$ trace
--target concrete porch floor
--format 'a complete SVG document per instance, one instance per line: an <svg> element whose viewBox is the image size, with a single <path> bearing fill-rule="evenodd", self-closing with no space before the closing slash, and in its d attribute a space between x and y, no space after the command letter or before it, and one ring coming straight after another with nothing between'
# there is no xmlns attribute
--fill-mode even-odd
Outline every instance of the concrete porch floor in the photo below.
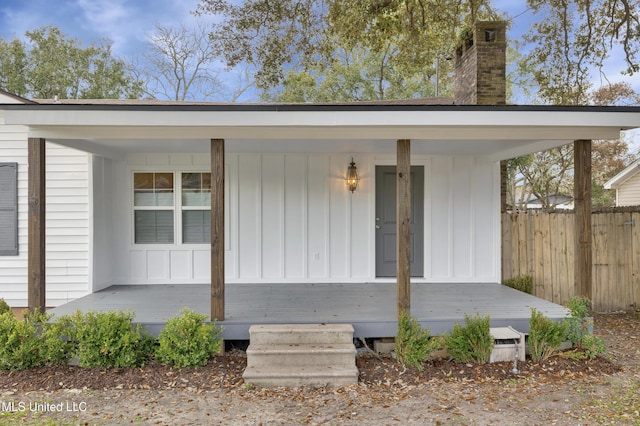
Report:
<svg viewBox="0 0 640 426"><path fill-rule="evenodd" d="M373 283L242 284L226 284L225 314L223 338L227 340L249 340L249 327L253 324L298 323L346 323L354 325L354 337L391 337L396 335L396 288L393 282ZM490 315L492 327L511 326L520 332L528 332L531 308L535 308L551 319L562 319L568 314L564 307L495 283L413 283L411 287L411 315L417 319L423 327L430 327L432 335L440 334L452 328L455 322L463 323L465 315ZM152 333L157 334L168 319L179 314L180 308L187 307L201 313L210 315L210 285L181 284L177 285L115 285L50 310L55 315L71 314L77 310L85 312L92 310L102 311L130 309L135 312L135 322L142 324Z"/></svg>

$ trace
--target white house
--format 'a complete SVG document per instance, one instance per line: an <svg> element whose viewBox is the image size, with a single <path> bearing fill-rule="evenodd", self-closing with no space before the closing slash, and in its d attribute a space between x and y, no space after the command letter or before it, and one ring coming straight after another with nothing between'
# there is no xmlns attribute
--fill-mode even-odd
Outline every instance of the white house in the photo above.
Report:
<svg viewBox="0 0 640 426"><path fill-rule="evenodd" d="M90 154L53 143L47 143L47 236L46 251L47 255L48 303L54 306L87 294L92 291L90 266L91 213L90 182ZM28 164L27 149L28 127L19 125L9 125L4 122L4 110L0 106L0 298L4 298L13 307L27 307L27 236L28 232L27 215L27 174ZM32 102L0 90L0 104L28 104Z"/></svg>
<svg viewBox="0 0 640 426"><path fill-rule="evenodd" d="M640 108L613 108L483 105L459 105L450 100L339 104L218 104L139 101L62 101L16 102L5 95L0 111L0 153L3 163L17 163L18 253L0 257L0 294L13 306L25 306L29 294L50 307L116 284L175 284L212 283L212 304L224 303L224 286L245 283L343 283L394 282L411 266L411 282L448 283L494 283L500 281L500 161L581 140L618 138L621 130L640 126ZM481 27L461 61L485 44L504 43L504 30L484 39ZM354 162L361 180L353 193L346 184L347 167ZM478 73L462 82L480 94L484 89ZM409 164L411 169L411 195L396 201L396 190L407 191ZM31 160L32 181L27 185L27 159ZM405 218L397 225L396 216L411 218L411 236ZM46 240L46 255L36 250ZM27 266L27 250L33 251L31 264ZM46 183L41 175L46 162ZM29 250L27 237L34 243Z"/></svg>
<svg viewBox="0 0 640 426"><path fill-rule="evenodd" d="M604 184L604 189L616 189L616 206L631 206L640 205L640 160L636 160Z"/></svg>

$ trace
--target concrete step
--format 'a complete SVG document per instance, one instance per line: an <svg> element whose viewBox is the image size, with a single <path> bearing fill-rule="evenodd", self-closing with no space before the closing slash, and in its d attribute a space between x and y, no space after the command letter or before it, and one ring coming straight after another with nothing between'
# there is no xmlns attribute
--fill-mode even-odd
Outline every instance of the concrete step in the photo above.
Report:
<svg viewBox="0 0 640 426"><path fill-rule="evenodd" d="M291 344L327 344L352 343L354 330L352 324L263 324L250 326L250 340L251 344L261 345L270 344L276 345Z"/></svg>
<svg viewBox="0 0 640 426"><path fill-rule="evenodd" d="M250 344L247 350L247 367L243 375L246 382L261 386L300 386L304 385L325 386L339 386L356 383L358 379L358 372L355 362L356 351L353 341L353 326L348 324L276 324L274 325L255 325L250 327Z"/></svg>
<svg viewBox="0 0 640 426"><path fill-rule="evenodd" d="M330 386L335 387L358 383L358 371L355 365L351 367L318 366L306 367L294 366L262 367L247 367L243 375L244 382L258 386L286 386L290 387L301 386Z"/></svg>
<svg viewBox="0 0 640 426"><path fill-rule="evenodd" d="M248 366L256 367L273 366L298 366L302 367L319 366L341 366L348 367L355 366L355 360L356 350L353 343L331 344L304 344L270 345L262 344L258 345L251 343L247 350L247 360Z"/></svg>

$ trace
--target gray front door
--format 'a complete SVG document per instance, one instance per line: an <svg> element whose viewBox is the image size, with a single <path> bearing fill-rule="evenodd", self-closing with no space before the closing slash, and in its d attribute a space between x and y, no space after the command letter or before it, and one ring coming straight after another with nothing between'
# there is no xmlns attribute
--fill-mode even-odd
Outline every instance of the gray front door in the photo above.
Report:
<svg viewBox="0 0 640 426"><path fill-rule="evenodd" d="M397 252L396 247L396 166L376 166L376 216L375 221L376 231L376 277L395 277ZM411 216L411 276L418 277L424 276L424 237L423 233L424 217L424 166L411 166L411 177L412 209Z"/></svg>

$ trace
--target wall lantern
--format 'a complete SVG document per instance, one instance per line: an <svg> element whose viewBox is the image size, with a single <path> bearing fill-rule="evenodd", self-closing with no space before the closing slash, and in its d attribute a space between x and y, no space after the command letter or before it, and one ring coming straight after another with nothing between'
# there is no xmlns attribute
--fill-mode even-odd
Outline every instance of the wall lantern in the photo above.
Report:
<svg viewBox="0 0 640 426"><path fill-rule="evenodd" d="M347 170L347 174L346 179L348 187L349 190L353 193L357 188L359 180L360 180L358 176L357 169L357 168L352 158L349 166Z"/></svg>

